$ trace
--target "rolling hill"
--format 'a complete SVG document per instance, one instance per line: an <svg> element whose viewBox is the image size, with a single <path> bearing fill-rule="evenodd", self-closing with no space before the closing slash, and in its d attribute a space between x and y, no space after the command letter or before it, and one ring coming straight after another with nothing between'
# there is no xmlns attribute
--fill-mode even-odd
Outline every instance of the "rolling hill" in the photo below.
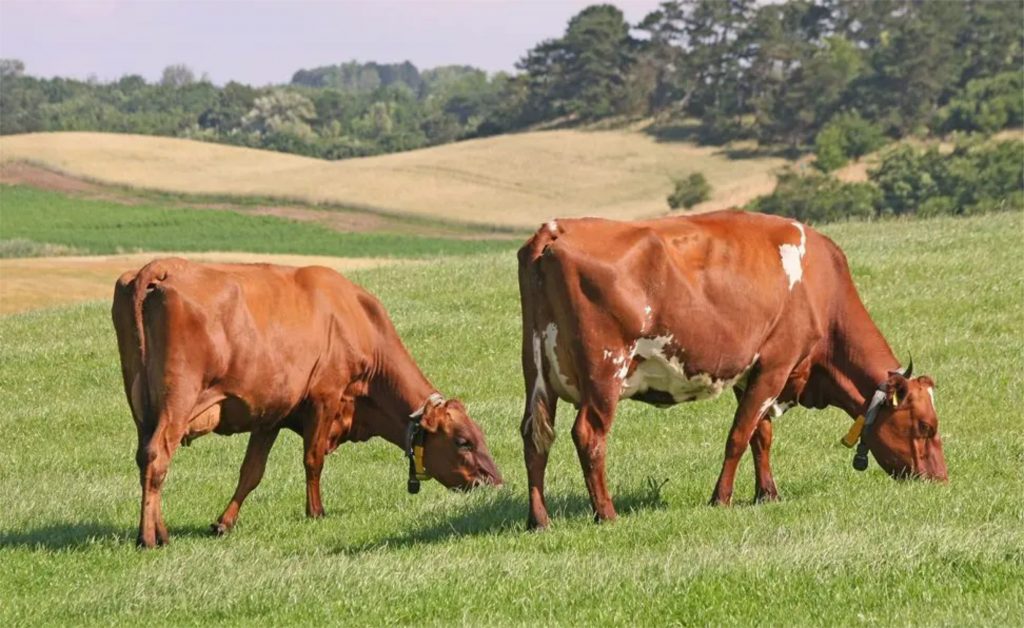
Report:
<svg viewBox="0 0 1024 628"><path fill-rule="evenodd" d="M402 153L332 162L287 154L164 137L74 132L17 135L0 137L0 162L27 161L77 177L110 184L181 193L271 197L313 203L349 206L398 214L435 217L458 222L528 228L552 217L589 215L623 218L646 217L665 213L673 179L699 170L713 186L713 198L697 209L713 209L741 204L774 188L774 172L787 161L776 157L736 158L720 147L700 147L688 142L662 141L641 131L625 130L602 131L548 130L473 140Z"/></svg>

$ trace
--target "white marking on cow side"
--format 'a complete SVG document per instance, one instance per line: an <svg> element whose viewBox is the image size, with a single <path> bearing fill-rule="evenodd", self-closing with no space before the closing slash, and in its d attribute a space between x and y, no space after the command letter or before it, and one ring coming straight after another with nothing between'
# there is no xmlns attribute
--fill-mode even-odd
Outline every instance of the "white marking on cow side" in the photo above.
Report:
<svg viewBox="0 0 1024 628"><path fill-rule="evenodd" d="M628 398L653 390L661 391L669 394L676 403L717 397L724 389L734 386L744 378L757 360L757 355L749 366L732 378L724 379L716 379L707 373L698 373L692 376L687 375L678 354L667 357L665 348L670 347L674 338L671 334L664 336L638 338L629 353L629 358L623 370L627 370L634 357L640 359L632 374L625 378L622 383L620 398Z"/></svg>
<svg viewBox="0 0 1024 628"><path fill-rule="evenodd" d="M799 245L785 244L779 246L782 265L788 279L789 290L792 290L796 283L802 279L803 268L802 267L802 261L806 251L806 236L803 225L797 222L791 222L800 231L800 241Z"/></svg>
<svg viewBox="0 0 1024 628"><path fill-rule="evenodd" d="M555 323L550 323L544 331L544 344L547 357L553 373L555 377L551 383L560 395L567 399L578 403L581 397L578 389L570 383L568 377L563 374L556 350L558 330Z"/></svg>
<svg viewBox="0 0 1024 628"><path fill-rule="evenodd" d="M931 400L932 405L933 409L937 411L937 407L935 403L935 399L933 387L929 386L928 388L927 386L927 391Z"/></svg>

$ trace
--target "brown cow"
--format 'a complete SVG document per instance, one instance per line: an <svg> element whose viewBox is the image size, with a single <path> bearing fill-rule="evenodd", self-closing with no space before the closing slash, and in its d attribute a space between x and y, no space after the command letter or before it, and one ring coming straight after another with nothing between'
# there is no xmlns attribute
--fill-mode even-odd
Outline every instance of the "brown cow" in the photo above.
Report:
<svg viewBox="0 0 1024 628"><path fill-rule="evenodd" d="M416 366L378 300L334 271L323 267L297 268L267 265L197 264L174 258L153 261L136 273L125 273L116 284L112 312L118 339L125 391L138 429L137 461L142 488L142 507L138 543L147 547L167 543L168 535L161 511L161 489L176 447L206 433L252 432L235 494L212 530L224 534L235 524L243 500L260 482L270 450L281 428L291 429L303 436L307 489L307 516L323 516L319 483L324 457L343 442L381 437L407 450L410 457L410 492L418 488L417 479L432 476L449 488L466 488L482 483L502 483L480 430L457 400L445 401Z"/></svg>
<svg viewBox="0 0 1024 628"><path fill-rule="evenodd" d="M522 362L527 396L522 431L530 494L529 527L546 527L549 522L543 492L548 450L554 438L553 421L558 397L579 408L572 432L597 521L615 518L615 512L605 481L605 444L619 399L633 399L660 406L713 397L732 387L739 401L712 503L730 504L737 465L749 442L754 454L757 500L778 497L769 462L773 419L795 404L817 408L833 405L853 416L867 415L869 419L854 466L865 467L867 449L892 476L910 475L945 480L947 475L931 392L934 384L928 377L909 378L863 306L851 278L844 254L832 241L800 223L777 217L734 211L629 223L597 219L557 220L546 224L519 250L519 275L523 322Z"/></svg>

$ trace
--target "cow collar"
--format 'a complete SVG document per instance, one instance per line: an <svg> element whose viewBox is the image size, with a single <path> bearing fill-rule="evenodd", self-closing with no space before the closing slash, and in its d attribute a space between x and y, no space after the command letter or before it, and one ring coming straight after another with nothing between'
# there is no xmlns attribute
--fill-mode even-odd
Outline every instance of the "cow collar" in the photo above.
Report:
<svg viewBox="0 0 1024 628"><path fill-rule="evenodd" d="M411 494L419 493L421 481L431 479L425 470L424 449L424 443L427 431L421 426L421 420L426 410L428 405L436 407L444 403L444 398L440 393L434 392L427 399L422 406L410 415L410 421L406 429L405 448L406 454L409 460L409 477L406 490Z"/></svg>
<svg viewBox="0 0 1024 628"><path fill-rule="evenodd" d="M862 437L864 429L872 426L886 398L886 386L887 382L883 381L877 387L869 403L865 414L858 417L846 435L841 439L841 443L848 448L853 448L856 444L856 451L852 463L855 470L864 471L868 465L868 447ZM907 367L894 371L909 379L912 373L913 363L912 358Z"/></svg>

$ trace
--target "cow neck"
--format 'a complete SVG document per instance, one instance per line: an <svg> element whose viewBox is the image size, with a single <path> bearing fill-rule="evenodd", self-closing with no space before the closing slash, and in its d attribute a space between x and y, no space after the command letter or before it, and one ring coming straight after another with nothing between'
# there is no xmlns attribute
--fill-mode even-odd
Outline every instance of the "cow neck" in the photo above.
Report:
<svg viewBox="0 0 1024 628"><path fill-rule="evenodd" d="M386 356L381 356L370 380L370 395L379 412L369 420L365 427L374 435L382 437L404 449L406 434L411 415L422 407L430 395L436 391L402 345L401 350L393 350Z"/></svg>
<svg viewBox="0 0 1024 628"><path fill-rule="evenodd" d="M885 382L889 371L899 369L899 362L882 334L872 320L855 292L852 301L844 310L846 314L839 317L832 337L831 352L827 369L836 389L836 393L830 404L841 408L853 418L864 413L867 400L871 398L881 382Z"/></svg>

